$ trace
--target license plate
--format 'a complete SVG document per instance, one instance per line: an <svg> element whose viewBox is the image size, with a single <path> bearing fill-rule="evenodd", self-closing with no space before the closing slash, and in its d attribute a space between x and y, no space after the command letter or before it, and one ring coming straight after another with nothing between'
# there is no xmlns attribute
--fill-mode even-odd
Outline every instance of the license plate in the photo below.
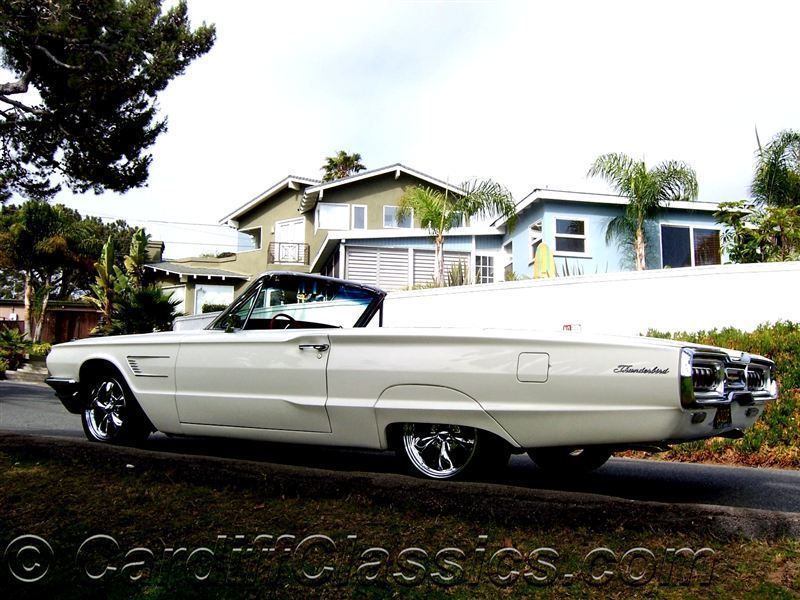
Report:
<svg viewBox="0 0 800 600"><path fill-rule="evenodd" d="M714 428L718 428L726 426L732 424L731 410L730 406L726 406L722 407L719 407L716 412L713 424Z"/></svg>

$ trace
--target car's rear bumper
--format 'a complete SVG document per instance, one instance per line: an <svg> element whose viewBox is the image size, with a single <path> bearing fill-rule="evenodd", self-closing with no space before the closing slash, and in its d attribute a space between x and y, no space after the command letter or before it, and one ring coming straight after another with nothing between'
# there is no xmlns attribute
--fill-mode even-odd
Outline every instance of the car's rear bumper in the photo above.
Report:
<svg viewBox="0 0 800 600"><path fill-rule="evenodd" d="M75 414L80 414L83 409L83 402L80 396L80 383L73 379L56 377L50 377L45 380L55 391L56 395L68 411Z"/></svg>

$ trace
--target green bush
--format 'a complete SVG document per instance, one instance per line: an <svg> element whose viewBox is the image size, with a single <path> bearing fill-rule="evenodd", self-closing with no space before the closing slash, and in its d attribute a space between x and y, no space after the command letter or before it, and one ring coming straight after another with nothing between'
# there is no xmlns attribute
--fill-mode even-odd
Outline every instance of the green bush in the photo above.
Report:
<svg viewBox="0 0 800 600"><path fill-rule="evenodd" d="M750 333L731 328L690 333L686 332L668 333L651 330L647 332L647 336L685 341L743 351L768 357L776 362L777 374L781 388L778 401L768 404L763 415L752 428L748 429L741 440L707 440L676 446L668 453L674 458L694 460L706 460L710 459L754 465L783 467L787 466L800 467L800 324L785 321L772 324L763 324Z"/></svg>
<svg viewBox="0 0 800 600"><path fill-rule="evenodd" d="M44 358L50 353L52 346L50 343L43 342L45 343L35 343L31 345L30 350L30 355L32 359L39 358Z"/></svg>
<svg viewBox="0 0 800 600"><path fill-rule="evenodd" d="M8 370L9 366L8 362L4 359L0 359L0 380L5 379L5 372Z"/></svg>
<svg viewBox="0 0 800 600"><path fill-rule="evenodd" d="M447 274L447 281L446 283L447 287L461 286L470 284L469 272L467 266L463 261L460 261L452 265Z"/></svg>
<svg viewBox="0 0 800 600"><path fill-rule="evenodd" d="M208 304L203 304L201 311L204 313L218 312L223 310L228 306L225 304L206 303Z"/></svg>
<svg viewBox="0 0 800 600"><path fill-rule="evenodd" d="M23 362L26 354L30 348L30 342L16 329L0 329L0 358L6 361L8 370L16 370Z"/></svg>

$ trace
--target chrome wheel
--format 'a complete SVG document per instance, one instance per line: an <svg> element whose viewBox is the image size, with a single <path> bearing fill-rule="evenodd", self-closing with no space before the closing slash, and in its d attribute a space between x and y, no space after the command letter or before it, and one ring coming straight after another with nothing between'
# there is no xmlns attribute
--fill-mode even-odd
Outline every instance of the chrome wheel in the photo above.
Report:
<svg viewBox="0 0 800 600"><path fill-rule="evenodd" d="M116 379L105 376L91 386L89 394L88 405L84 411L83 416L86 431L96 440L106 442L113 441L119 438L124 434L124 430L128 416L125 393L121 385Z"/></svg>
<svg viewBox="0 0 800 600"><path fill-rule="evenodd" d="M477 429L455 425L429 424L406 424L403 433L403 444L406 455L413 466L418 472L430 478L445 479L458 475L469 465L475 455L478 443Z"/></svg>

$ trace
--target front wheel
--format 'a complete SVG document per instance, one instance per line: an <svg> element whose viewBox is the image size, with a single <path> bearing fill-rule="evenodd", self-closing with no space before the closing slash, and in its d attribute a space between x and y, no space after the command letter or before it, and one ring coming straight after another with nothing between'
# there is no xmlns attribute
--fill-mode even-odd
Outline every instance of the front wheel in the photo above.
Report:
<svg viewBox="0 0 800 600"><path fill-rule="evenodd" d="M509 454L504 442L476 428L458 425L438 424L416 424L405 424L402 431L402 447L401 452L410 472L415 475L442 480L464 478L485 472L494 467L495 471L507 465Z"/></svg>
<svg viewBox="0 0 800 600"><path fill-rule="evenodd" d="M85 434L90 441L112 444L137 444L145 440L150 432L147 422L132 393L122 379L117 375L106 373L93 378L87 386L87 404L82 414L82 423Z"/></svg>
<svg viewBox="0 0 800 600"><path fill-rule="evenodd" d="M568 448L554 447L532 449L528 451L529 456L539 468L553 475L566 476L587 473L600 467L608 461L611 456L611 452L602 448Z"/></svg>

